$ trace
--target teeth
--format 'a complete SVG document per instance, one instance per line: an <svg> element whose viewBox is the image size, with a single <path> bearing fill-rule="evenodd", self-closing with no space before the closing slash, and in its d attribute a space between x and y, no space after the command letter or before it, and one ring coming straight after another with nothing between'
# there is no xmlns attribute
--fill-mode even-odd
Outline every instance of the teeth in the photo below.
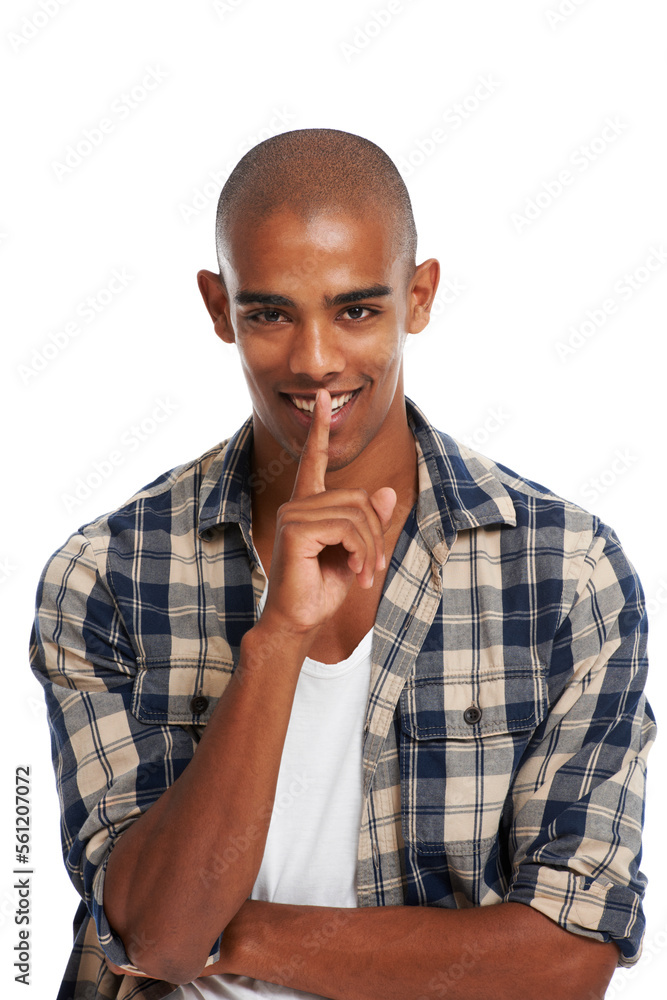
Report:
<svg viewBox="0 0 667 1000"><path fill-rule="evenodd" d="M307 412L313 412L315 402L314 398L307 399L291 395L290 398L296 407ZM346 394L332 398L332 413L334 413L348 402L354 394L354 391Z"/></svg>
<svg viewBox="0 0 667 1000"><path fill-rule="evenodd" d="M290 396L291 401L300 409L309 412L313 412L314 408L314 399L310 400L302 399L294 396Z"/></svg>
<svg viewBox="0 0 667 1000"><path fill-rule="evenodd" d="M341 396L332 398L332 414L346 404L352 397L355 393L348 393Z"/></svg>

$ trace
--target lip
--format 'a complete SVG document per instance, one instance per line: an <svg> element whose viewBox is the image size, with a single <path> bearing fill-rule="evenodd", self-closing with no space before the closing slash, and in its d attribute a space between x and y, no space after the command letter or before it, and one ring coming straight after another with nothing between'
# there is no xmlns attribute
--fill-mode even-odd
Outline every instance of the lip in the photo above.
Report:
<svg viewBox="0 0 667 1000"><path fill-rule="evenodd" d="M336 431L346 422L364 387L360 387L354 391L354 396L339 410L331 416L330 429L330 433ZM300 409L294 405L290 398L289 394L282 393L280 394L293 417L299 425L305 428L309 428L313 418L311 413ZM307 399L309 394L301 393L294 393L294 395L300 395ZM341 395L344 393L333 393L333 395Z"/></svg>

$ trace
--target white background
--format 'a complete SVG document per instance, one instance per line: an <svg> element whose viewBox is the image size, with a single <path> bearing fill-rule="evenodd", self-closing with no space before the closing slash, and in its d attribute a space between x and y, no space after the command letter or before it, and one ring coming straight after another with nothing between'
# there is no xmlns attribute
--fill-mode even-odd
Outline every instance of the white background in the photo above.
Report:
<svg viewBox="0 0 667 1000"><path fill-rule="evenodd" d="M3 613L4 720L0 799L5 817L0 838L0 979L5 997L54 998L71 945L71 922L78 899L66 876L59 851L58 811L42 692L28 669L27 650L37 578L47 558L75 528L114 507L152 479L232 434L251 410L234 350L217 340L195 284L197 268L215 269L214 220L217 195L230 169L250 145L283 129L322 126L360 133L378 143L401 165L412 196L420 242L418 258L439 257L444 282L431 326L406 348L406 390L438 427L593 512L614 527L645 588L651 620L649 697L660 719L665 698L667 573L664 539L664 314L667 271L664 8L660 0L394 1L388 18L389 3L230 0L178 3L162 0L95 2L40 0L4 0L0 20L3 155L0 224L2 284L4 469L0 583ZM643 869L650 879L645 905L648 922L644 956L633 972L617 971L607 997L642 998L662 995L667 967L667 876L663 859L665 744L659 740L651 759ZM13 781L18 765L30 765L32 778L33 964L31 992L13 983ZM100 141L64 171L58 165L106 117L112 124ZM108 304L105 291L115 268L128 283ZM114 450L122 456L107 479L93 473ZM81 304L91 295L100 312L88 323ZM172 412L159 424L148 419L162 401ZM557 177L569 169L571 183L558 189Z"/></svg>

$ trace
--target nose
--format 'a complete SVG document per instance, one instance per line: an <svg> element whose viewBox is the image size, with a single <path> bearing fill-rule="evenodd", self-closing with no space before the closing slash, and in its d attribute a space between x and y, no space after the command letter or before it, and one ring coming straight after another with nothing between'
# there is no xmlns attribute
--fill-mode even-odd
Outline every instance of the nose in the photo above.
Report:
<svg viewBox="0 0 667 1000"><path fill-rule="evenodd" d="M339 334L324 321L310 320L296 326L292 339L289 362L292 373L296 375L305 375L315 382L320 382L328 375L341 372L346 367Z"/></svg>

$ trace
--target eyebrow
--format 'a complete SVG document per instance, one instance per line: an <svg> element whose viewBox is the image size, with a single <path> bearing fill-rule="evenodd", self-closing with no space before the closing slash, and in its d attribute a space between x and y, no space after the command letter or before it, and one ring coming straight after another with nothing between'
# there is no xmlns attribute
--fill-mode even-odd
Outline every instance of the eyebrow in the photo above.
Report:
<svg viewBox="0 0 667 1000"><path fill-rule="evenodd" d="M344 304L372 298L393 295L393 290L389 285L377 284L367 288L357 289L342 293L330 298L326 294L323 298L324 305L328 308L336 307ZM251 290L239 290L234 297L234 301L240 305L261 304L269 306L282 306L296 308L296 303L288 297L277 294Z"/></svg>

